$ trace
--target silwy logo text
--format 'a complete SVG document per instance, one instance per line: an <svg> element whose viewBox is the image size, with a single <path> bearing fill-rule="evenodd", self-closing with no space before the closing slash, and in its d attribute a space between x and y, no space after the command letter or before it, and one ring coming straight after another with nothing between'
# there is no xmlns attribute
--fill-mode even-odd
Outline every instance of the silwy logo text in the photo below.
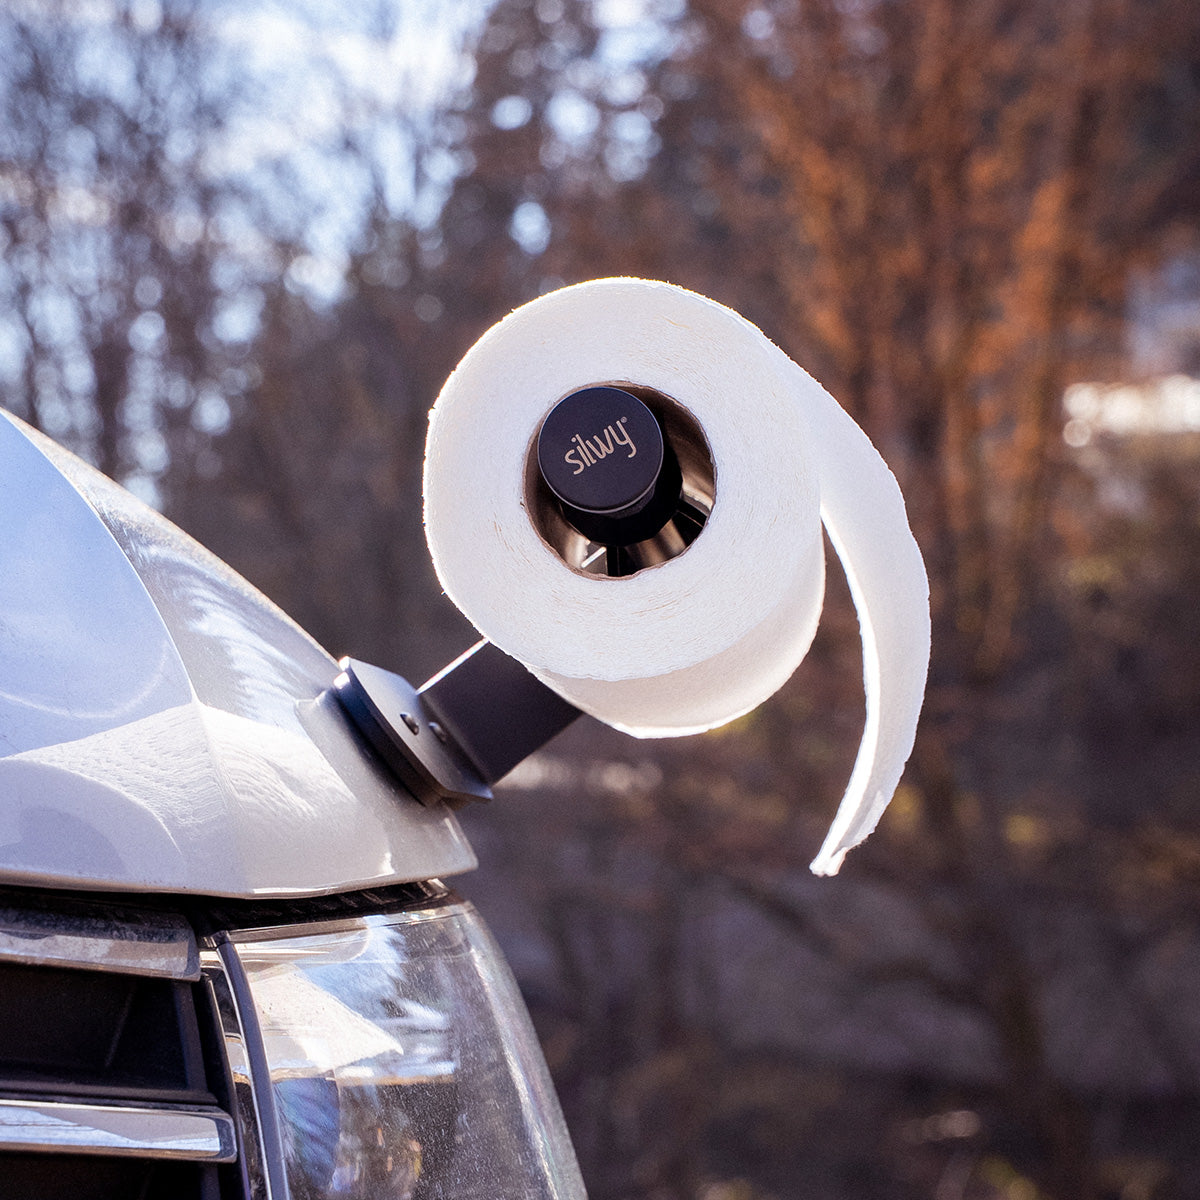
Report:
<svg viewBox="0 0 1200 1200"><path fill-rule="evenodd" d="M574 475L580 474L589 466L613 453L617 446L627 446L629 450L627 458L635 457L637 451L631 436L625 426L628 417L622 417L614 424L610 424L602 431L587 440L577 433L572 437L572 446L564 455L564 460L576 467Z"/></svg>

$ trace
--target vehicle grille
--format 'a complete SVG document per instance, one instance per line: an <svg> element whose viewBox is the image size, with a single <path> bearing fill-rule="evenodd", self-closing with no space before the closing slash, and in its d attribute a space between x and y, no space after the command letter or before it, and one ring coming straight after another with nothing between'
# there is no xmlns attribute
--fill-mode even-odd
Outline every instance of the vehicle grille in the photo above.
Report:
<svg viewBox="0 0 1200 1200"><path fill-rule="evenodd" d="M245 1150L246 1134L234 1121L235 1088L219 1005L222 980L219 961L203 965L191 926L178 914L70 900L30 900L16 893L0 896L0 1194L7 1200L118 1200L240 1200L257 1192L249 1168L256 1155Z"/></svg>
<svg viewBox="0 0 1200 1200"><path fill-rule="evenodd" d="M412 909L446 902L446 887L436 880L339 895L284 901L142 898L130 901L0 887L0 1200L285 1200L287 1187L266 1062L248 984L227 931Z"/></svg>

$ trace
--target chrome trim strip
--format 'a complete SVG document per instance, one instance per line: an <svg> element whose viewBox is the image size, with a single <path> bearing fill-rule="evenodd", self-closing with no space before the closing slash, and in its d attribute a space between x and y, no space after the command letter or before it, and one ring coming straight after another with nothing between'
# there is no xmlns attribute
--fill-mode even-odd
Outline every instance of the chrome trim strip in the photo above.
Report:
<svg viewBox="0 0 1200 1200"><path fill-rule="evenodd" d="M6 961L195 981L201 978L196 938L189 924L178 914L119 907L93 907L84 903L64 902L60 905L37 901L17 908L9 903L0 904L0 963Z"/></svg>
<svg viewBox="0 0 1200 1200"><path fill-rule="evenodd" d="M253 1071L240 1009L220 950L207 948L200 951L201 968L219 1024L224 1043L225 1059L231 1074L244 1194L250 1200L272 1200L273 1190L266 1170L258 1101ZM269 1080L264 1080L264 1086L269 1090Z"/></svg>
<svg viewBox="0 0 1200 1200"><path fill-rule="evenodd" d="M472 903L455 896L421 908L380 913L370 913L354 916L234 930L227 935L238 946L253 943L360 930L377 925L413 924L435 920L442 920L465 913L476 913ZM287 951L288 960L296 958L296 950L292 948ZM254 953L271 953L257 950Z"/></svg>
<svg viewBox="0 0 1200 1200"><path fill-rule="evenodd" d="M233 1121L226 1113L213 1109L156 1108L32 1100L0 1099L0 1148L9 1151L31 1151L124 1156L228 1163L236 1159L236 1143Z"/></svg>

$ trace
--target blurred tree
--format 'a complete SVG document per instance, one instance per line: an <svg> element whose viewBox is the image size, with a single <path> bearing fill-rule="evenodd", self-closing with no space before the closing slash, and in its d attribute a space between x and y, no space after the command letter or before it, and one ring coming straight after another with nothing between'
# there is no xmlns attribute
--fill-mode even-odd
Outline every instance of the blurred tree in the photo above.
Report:
<svg viewBox="0 0 1200 1200"><path fill-rule="evenodd" d="M162 12L131 3L118 5L106 21L68 4L49 4L0 13L0 233L8 248L0 273L4 352L1 368L4 401L18 413L86 455L115 478L147 483L175 456L188 460L197 450L192 424L206 392L215 393L221 363L211 331L217 298L213 228L214 192L199 167L221 125L228 96L214 97L206 80L194 6L175 3Z"/></svg>
<svg viewBox="0 0 1200 1200"><path fill-rule="evenodd" d="M936 628L933 684L913 766L880 832L830 885L802 876L850 767L861 703L853 610L836 579L811 658L777 699L726 732L635 752L604 729L576 727L566 744L581 769L541 764L565 805L530 790L467 819L491 869L469 884L500 922L525 906L536 928L509 943L542 1025L595 1199L614 1198L1161 1196L1193 1190L1200 1071L1186 985L1199 938L1196 731L1200 726L1194 447L1176 460L1099 448L1067 460L1057 413L1062 384L1081 372L1117 370L1128 271L1159 253L1170 224L1196 225L1199 11L1185 0L775 1L498 0L486 10L450 100L428 121L406 92L356 93L329 27L305 35L311 59L284 57L268 97L198 8L117 3L108 15L54 2L0 12L0 385L5 403L151 494L329 645L422 676L471 637L436 589L420 532L419 473L426 407L466 347L509 308L558 283L619 272L673 279L742 310L819 378L866 427L900 476L933 577ZM400 77L406 11L381 2L363 22L375 78ZM251 6L241 36L260 51L296 31Z"/></svg>
<svg viewBox="0 0 1200 1200"><path fill-rule="evenodd" d="M427 406L465 344L436 336L441 322L440 279L427 266L418 234L405 223L382 217L371 250L353 257L340 301L325 311L315 311L306 298L282 282L264 287L261 326L254 342L254 380L227 433L214 443L220 468L208 478L173 479L171 514L255 582L325 644L336 651L400 666L415 677L424 678L476 640L452 605L436 602L437 587L423 539L420 480Z"/></svg>
<svg viewBox="0 0 1200 1200"><path fill-rule="evenodd" d="M964 6L946 0L918 4L698 6L709 33L699 43L696 73L715 82L762 159L760 170L791 220L792 252L778 259L777 274L789 306L781 326L791 343L818 357L822 376L870 431L902 474L922 481L914 506L926 552L951 590L943 604L956 661L985 676L999 669L1010 652L1014 625L1045 551L1050 475L1061 448L1059 406L1065 380L1084 365L1113 362L1129 268L1161 238L1164 213L1197 167L1194 152L1200 106L1185 70L1196 48L1197 21L1191 4L1100 2L1059 6L1000 2ZM749 191L734 179L733 201Z"/></svg>
<svg viewBox="0 0 1200 1200"><path fill-rule="evenodd" d="M949 884L962 947L973 946L970 1000L987 1014L1005 1058L1011 1111L1022 1112L1044 1155L1040 1181L1057 1195L1093 1195L1091 1133L1077 1096L1068 1094L1050 1066L1042 1014L1043 986L1006 897L1028 884L1009 839L1014 771L986 767L1029 735L1015 705L1040 663L1056 656L1046 626L1056 555L1049 513L1062 468L1060 397L1072 374L1112 364L1129 268L1161 238L1164 214L1195 167L1195 155L1171 151L1194 143L1200 111L1195 82L1179 87L1200 28L1190 4L960 5L933 0L919 5L699 5L708 34L697 41L698 73L715 82L776 189L768 221L783 207L792 238L776 251L777 278L787 306L776 327L870 431L900 474L934 578L935 650L930 697L910 777L922 808L928 861L912 874L882 862L878 847L868 862L919 895ZM726 175L727 204L753 203L756 190ZM939 898L929 906L931 921L949 918Z"/></svg>
<svg viewBox="0 0 1200 1200"><path fill-rule="evenodd" d="M1000 1108L1028 1140L1024 1165L1053 1196L1092 1196L1098 1186L1091 1109L1063 1079L1044 1014L1050 977L1029 936L1037 912L1064 899L1035 846L1051 835L1072 886L1098 912L1112 899L1090 843L1064 835L1090 769L1071 751L1069 629L1087 616L1063 601L1060 491L1068 480L1059 407L1064 384L1081 372L1116 368L1128 271L1157 252L1168 224L1194 217L1197 14L1188 3L999 4L696 4L670 18L669 49L649 52L619 87L599 6L505 2L495 8L483 35L466 141L476 167L451 194L445 233L463 207L491 213L495 229L534 204L526 281L627 272L674 279L745 311L828 385L879 443L900 477L934 578L935 650L931 694L909 782L884 837L852 858L848 873L891 890L898 908L912 904L951 957L857 953L806 903L789 902L786 883L820 836L815 807L788 805L806 778L829 799L854 731L816 720L822 701L853 705L843 653L822 641L803 679L727 738L656 752L666 769L651 806L609 809L591 825L590 845L626 838L659 862L659 877L641 880L658 907L645 935L664 965L680 952L669 912L720 881L869 988L917 985L943 1010L981 1022L995 1046ZM646 1056L661 1056L663 1095L681 1099L712 1083L709 1057L671 1081L679 1044L704 1033L666 968L623 987L621 1006L581 1014L584 1042L607 1063L608 1089L590 1072L582 1127L611 1149L623 1078L647 1079ZM573 882L547 897L564 963L582 990L605 992L603 963L630 952L627 918L614 912L604 953L589 935L561 924ZM511 243L476 239L472 274L490 261L489 295L524 299ZM691 1194L698 1182L671 1152L654 1168L641 1161L637 1194ZM613 157L613 131L633 117L645 151L632 170ZM631 1036L630 1013L661 1011L674 1011L657 1043ZM595 1177L625 1195L632 1143ZM631 850L613 848L588 872L620 878ZM851 637L844 597L835 605L842 634ZM677 1139L705 1134L681 1119ZM1030 816L1031 794L1051 806ZM1194 704L1195 677L1181 683Z"/></svg>

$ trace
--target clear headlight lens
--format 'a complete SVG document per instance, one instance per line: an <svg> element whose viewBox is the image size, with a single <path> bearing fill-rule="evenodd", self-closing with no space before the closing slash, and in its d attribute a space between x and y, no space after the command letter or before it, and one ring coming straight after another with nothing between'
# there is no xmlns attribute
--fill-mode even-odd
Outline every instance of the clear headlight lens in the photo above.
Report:
<svg viewBox="0 0 1200 1200"><path fill-rule="evenodd" d="M288 931L239 933L234 941L250 987L264 1042L292 1200L499 1200L583 1200L584 1189L544 1062L511 974L485 927L468 904L439 907Z"/></svg>

